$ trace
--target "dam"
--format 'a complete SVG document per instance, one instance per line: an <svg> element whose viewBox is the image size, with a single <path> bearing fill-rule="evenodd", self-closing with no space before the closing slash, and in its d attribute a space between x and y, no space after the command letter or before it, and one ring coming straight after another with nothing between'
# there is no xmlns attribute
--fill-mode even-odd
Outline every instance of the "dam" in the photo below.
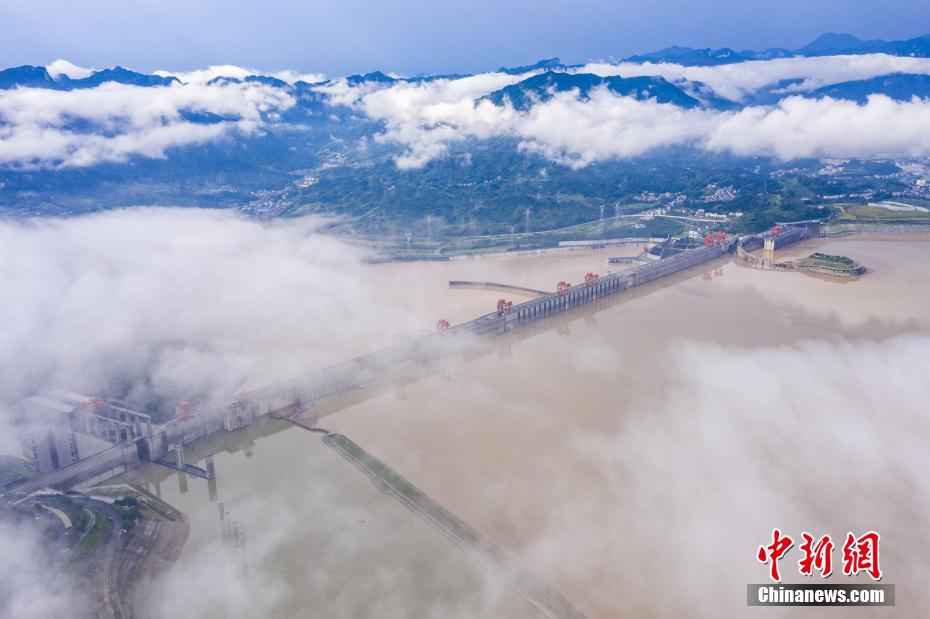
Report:
<svg viewBox="0 0 930 619"><path fill-rule="evenodd" d="M191 416L177 417L80 461L14 487L12 492L28 494L44 487L63 489L100 482L137 467L144 461L163 461L170 453L218 432L231 432L245 427L273 413L302 413L340 395L363 391L378 383L413 372L425 364L454 352L463 350L478 338L493 338L524 329L537 321L578 308L624 291L727 255L739 246L745 249L769 243L779 248L802 240L807 233L801 228L783 227L763 234L740 237L725 234L706 238L704 246L688 249L624 270L603 275L587 274L584 283L574 286L561 281L558 290L518 304L506 302L495 311L457 325L440 326L437 332L284 381L239 394L227 405Z"/></svg>

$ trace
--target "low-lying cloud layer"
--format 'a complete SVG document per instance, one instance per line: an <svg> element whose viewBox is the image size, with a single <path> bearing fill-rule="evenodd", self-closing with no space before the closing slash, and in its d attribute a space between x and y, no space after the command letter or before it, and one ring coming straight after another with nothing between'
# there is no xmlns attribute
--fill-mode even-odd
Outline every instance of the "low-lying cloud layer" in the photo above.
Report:
<svg viewBox="0 0 930 619"><path fill-rule="evenodd" d="M758 90L788 80L798 82L783 89L787 93L814 89L830 84L866 79L894 73L906 73L925 74L930 73L930 59L892 56L885 54L785 58L710 66L685 66L672 63L590 63L574 71L581 73L593 73L599 75L629 77L648 75L658 75L672 82L690 81L704 83L713 89L718 95L734 101L741 101Z"/></svg>
<svg viewBox="0 0 930 619"><path fill-rule="evenodd" d="M87 602L79 593L79 585L69 571L51 569L52 559L35 529L29 526L17 525L5 520L0 520L0 543L3 549L3 560L0 564L0 615L22 619L39 619L51 616L88 617Z"/></svg>
<svg viewBox="0 0 930 619"><path fill-rule="evenodd" d="M374 401L349 434L406 475L405 462L417 461L424 490L449 493L482 517L469 521L517 555L592 616L738 615L744 583L764 581L765 571L752 556L772 526L841 536L847 531L880 530L886 582L899 585L899 612L916 615L930 603L924 590L930 484L924 473L930 422L926 412L929 339L921 333L882 341L829 339L780 345L722 345L673 339L666 328L676 318L635 322L650 309L623 305L624 324L611 322L611 310L599 314L600 331L573 323L570 337L553 334L510 344L501 364L473 362L409 390L409 401ZM90 390L129 369L180 395L198 385L227 396L248 376L271 379L378 348L386 335L430 322L415 297L401 310L379 301L376 278L360 264L361 252L316 233L313 220L264 225L216 212L141 208L67 220L0 224L0 298L12 300L0 306L0 405L47 384ZM221 548L215 506L207 502L204 482L192 479L192 493L171 498L202 503L193 524L199 536L167 578L160 601L163 614L294 615L313 607L380 616L520 616L494 611L503 591L441 560L454 546L373 488L366 477L325 449L307 447L318 436L294 429L258 445L253 459L219 453L221 498L249 530L248 573ZM16 529L0 527L0 546L10 554L0 575L0 614L35 617L66 613L75 600L34 561L36 543ZM618 345L617 335L652 323L661 337L649 347ZM789 311L785 323L805 325L806 313ZM367 490L381 508L352 498ZM325 426L340 429L346 411ZM403 596L409 591L434 594L423 599ZM781 565L794 573L795 553ZM919 308L922 297L903 302Z"/></svg>
<svg viewBox="0 0 930 619"><path fill-rule="evenodd" d="M405 152L396 159L400 168L417 168L446 153L452 143L472 138L509 137L519 139L519 147L576 168L600 161L637 156L657 147L683 145L742 155L771 155L784 159L812 156L922 155L930 153L930 101L897 102L883 95L873 95L866 104L828 98L812 99L794 96L783 99L775 106L753 106L734 112L716 112L704 109L684 109L676 106L618 96L602 87L582 101L572 92L560 93L522 113L509 106L495 106L489 101L442 101L395 111L398 100L417 98L390 90L375 93L362 99L363 110L386 122L386 129L378 139L403 145Z"/></svg>
<svg viewBox="0 0 930 619"><path fill-rule="evenodd" d="M930 73L930 60L876 55L870 56L783 59L712 67L685 67L669 64L588 65L577 71L606 75L662 75L675 82L684 79L706 81L719 95L741 99L746 93L792 78L801 82L785 89L785 97L774 106L749 106L737 111L717 111L701 108L687 110L674 105L620 96L604 88L595 89L587 99L580 99L577 92L561 92L523 112L508 106L498 106L480 97L526 77L495 73L458 80L441 80L425 83L402 83L371 92L370 84L340 91L341 101L386 124L378 139L406 148L396 161L400 168L417 168L446 153L452 143L474 138L509 137L518 139L520 147L575 168L614 158L632 157L661 146L684 145L744 155L772 155L784 159L811 156L921 155L930 152L930 102L918 99L902 103L877 94L864 104L830 98L808 99L791 93L851 79L863 79L896 71Z"/></svg>
<svg viewBox="0 0 930 619"><path fill-rule="evenodd" d="M930 338L914 335L877 342L810 341L787 347L746 349L685 342L676 347L663 370L663 387L657 402L645 404L612 436L595 436L574 445L579 457L596 465L609 491L573 500L553 501L546 530L532 549L535 558L595 596L594 606L620 614L675 616L692 613L734 615L744 602L734 593L748 582L766 582L766 570L753 559L753 551L777 525L798 540L802 531L833 534L834 539L874 529L881 533L885 580L910 593L898 599L899 611L910 615L930 602L920 583L930 574L922 557L929 531L924 520L913 517L930 509L930 484L923 472L926 461L924 446L930 435L926 404L930 391L921 376L926 372ZM798 547L781 563L788 582L812 582L797 573ZM616 589L589 587L587 582L605 582L611 576L619 581ZM596 534L578 535L578 523L587 523ZM856 582L839 574L831 582Z"/></svg>
<svg viewBox="0 0 930 619"><path fill-rule="evenodd" d="M194 395L197 406L210 407L229 400L239 389L260 386L397 343L397 337L432 330L434 305L396 284L411 276L381 265L375 278L363 251L318 233L316 219L261 224L222 212L191 209L135 208L70 219L0 222L0 299L0 374L0 453L21 453L11 421L22 398L52 386L94 395L116 380L129 389L129 399L156 393L173 400ZM185 613L242 617L302 614L306 605L282 607L293 593L314 587L340 616L364 609L397 609L379 616L479 616L484 604L495 604L497 591L476 590L450 602L383 557L405 565L423 565L423 553L450 590L469 590L469 584L483 585L483 578L451 545L381 493L309 433L296 432L298 454L323 458L322 467L299 457L289 462L275 451L261 454L287 469L279 488L295 488L273 506L249 492L230 491L220 480L222 497L244 523L264 522L250 529L250 544L238 554L253 565L249 575L214 535L216 507L210 504L210 527L194 518L195 539L207 540L206 546L192 542L191 556L167 576L168 595L156 598L155 615ZM42 549L30 527L0 524L0 546L7 555L0 569L0 615L13 617L82 616L88 605L79 592L88 586L70 575L57 579L40 558ZM362 539L382 539L383 545L364 546L357 528L369 530L367 504L373 498L396 520L382 523ZM293 552L294 569L279 557L296 539L314 550L309 564L304 549ZM354 484L312 479L328 467ZM367 571L359 573L353 551L365 552ZM384 285L404 302L383 302ZM231 466L226 454L217 454L219 467ZM418 599L420 589L429 589L434 597ZM348 574L360 588L346 588ZM429 546L409 544L426 536Z"/></svg>
<svg viewBox="0 0 930 619"><path fill-rule="evenodd" d="M776 525L798 540L802 530L842 539L847 532L880 531L886 583L898 585L898 612L916 616L930 601L921 584L930 574L923 558L930 534L923 515L930 507L930 482L924 474L930 418L926 413L930 387L922 378L930 368L927 323L894 315L894 305L919 313L927 305L923 294L890 294L924 270L887 268L872 293L884 293L884 302L856 308L871 319L853 327L833 308L851 299L835 284L810 279L825 296L813 295L803 281L789 301L748 293L743 270L727 264L724 277L702 287L699 276L599 313L592 321L566 319L562 330L499 346L502 353L458 367L450 379L427 380L407 388L407 400L353 407L323 420L326 428L344 433L379 456L460 517L511 551L591 617L741 616L746 583L765 582L768 573L754 555ZM813 582L797 573L798 546L780 564L788 582ZM837 568L832 583L866 582L869 578L847 579ZM704 288L705 297L680 294ZM878 332L902 334L880 340ZM841 540L833 564L841 560ZM848 609L828 616L848 616Z"/></svg>
<svg viewBox="0 0 930 619"><path fill-rule="evenodd" d="M781 101L776 108L748 108L731 115L722 115L706 138L706 147L713 150L726 150L742 155L762 154L776 156L783 159L819 155L863 156L876 155L924 155L930 152L930 101L916 99L905 102L897 102L883 95L872 95L864 106L843 100L790 97Z"/></svg>
<svg viewBox="0 0 930 619"><path fill-rule="evenodd" d="M201 144L235 133L250 134L260 129L266 119L293 105L293 98L283 90L253 83L216 85L210 86L195 84L147 88L110 82L91 89L64 91L34 88L20 88L0 92L0 164L23 168L36 167L84 167L106 162L124 162L133 156L164 158L169 148ZM188 121L184 114L213 114L217 122L206 124Z"/></svg>
<svg viewBox="0 0 930 619"><path fill-rule="evenodd" d="M393 335L430 326L436 319L425 310L378 307L376 286L367 283L362 251L316 233L316 221L304 220L274 226L246 221L226 213L191 209L131 209L66 220L0 222L0 325L0 422L13 418L21 399L53 386L94 395L115 384L131 399L158 397L169 403L190 398L207 407L231 399L238 390L270 384L393 342ZM0 431L4 441L0 453L18 452L13 432Z"/></svg>
<svg viewBox="0 0 930 619"><path fill-rule="evenodd" d="M291 84L301 81L311 84L324 81L327 77L321 73L302 73L291 70L286 70L264 73L258 70L231 65L215 65L204 69L195 70L184 72L174 72L162 70L155 71L156 75L167 77L175 77L185 84L204 84L215 78L221 77L237 79L243 79L249 76L258 75L266 75L282 80ZM52 72L50 67L48 72Z"/></svg>
<svg viewBox="0 0 930 619"><path fill-rule="evenodd" d="M657 147L681 145L745 155L774 156L785 159L808 156L924 155L930 152L928 100L894 101L878 93L864 104L830 98L809 98L810 91L826 85L898 73L930 74L930 59L872 54L868 55L778 59L693 68L669 63L593 63L565 72L627 77L660 75L688 92L711 93L735 103L736 110L708 106L692 109L619 95L603 87L581 98L576 91L558 93L524 110L492 103L484 96L534 75L494 72L465 77L393 82L337 79L312 87L332 109L350 107L376 125L376 140L399 147L396 162L401 169L415 169L446 154L451 145L473 139L514 138L523 149L575 168L615 158L634 157ZM95 88L68 92L29 88L0 91L0 166L25 168L90 166L103 162L124 162L133 157L165 158L171 148L202 144L238 134L255 134L297 103L294 90L256 83L208 83L219 76L241 79L256 72L250 69L227 65L175 74L183 83L145 88L108 83ZM287 82L320 82L324 76L283 71L272 75ZM87 70L57 59L48 70L73 76L86 75ZM777 103L753 104L753 96L761 91ZM339 115L329 115L331 132L338 132ZM209 123L193 120L190 115L213 118Z"/></svg>

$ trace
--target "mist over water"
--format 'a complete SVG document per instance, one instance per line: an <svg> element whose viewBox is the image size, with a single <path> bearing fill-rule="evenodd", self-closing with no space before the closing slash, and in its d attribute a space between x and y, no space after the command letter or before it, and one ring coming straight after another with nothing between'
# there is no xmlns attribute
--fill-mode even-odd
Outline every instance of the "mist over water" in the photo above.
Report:
<svg viewBox="0 0 930 619"><path fill-rule="evenodd" d="M408 308L379 305L379 290L367 280L363 251L317 233L319 220L307 219L265 225L213 211L150 208L117 211L73 219L0 222L0 320L0 405L10 407L43 387L55 386L91 394L110 387L128 400L161 399L171 405L184 398L205 406L214 405L240 391L330 364L390 342L393 335L428 324L417 303Z"/></svg>
<svg viewBox="0 0 930 619"><path fill-rule="evenodd" d="M623 294L593 312L591 307L544 323L538 331L490 341L480 354L441 363L419 381L377 393L319 420L322 427L346 434L525 564L591 617L743 615L746 583L766 581L766 568L755 561L755 551L778 526L791 535L880 531L884 582L898 585L897 615L916 616L930 604L925 588L930 484L924 479L927 462L930 343L930 242L851 240L807 243L793 251L845 254L874 270L857 282L837 283L793 273L759 272L724 260ZM20 301L0 305L0 393L5 427L15 401L48 384L86 392L129 378L128 393L176 398L193 392L204 407L256 387L431 331L440 316L457 323L493 309L500 291L449 290L448 279L487 280L550 290L561 278L578 283L586 271L605 272L605 258L618 250L430 264L367 265L360 250L319 234L313 220L264 225L213 212L142 209L69 220L0 224L0 297ZM169 470L148 466L125 480L143 482L190 517L192 534L181 558L158 586L155 615L254 616L535 617L533 609L507 589L505 577L488 573L320 441L320 435L274 421L195 447L189 460L216 453L217 497L211 502L206 481L189 477L184 488ZM796 548L781 563L787 581L798 581ZM17 590L32 591L29 561L17 569ZM5 608L24 608L9 586L2 586ZM233 540L219 517L219 502L238 533ZM884 616L874 608L851 614ZM15 531L0 540L11 549Z"/></svg>
<svg viewBox="0 0 930 619"><path fill-rule="evenodd" d="M795 253L843 253L876 269L860 281L844 284L791 273L760 272L725 262L632 292L605 309L553 319L539 334L490 342L485 355L443 365L419 382L390 390L321 419L320 426L346 434L501 546L593 617L744 614L746 583L766 581L766 568L755 561L755 551L778 526L799 540L801 531L841 537L874 529L882 533L883 582L898 585L897 612L913 617L930 602L920 585L930 574L920 559L930 538L923 516L930 508L930 485L923 478L930 427L926 377L930 356L930 298L925 288L930 242L808 242ZM217 456L221 500L250 502L249 547L273 539L252 554L251 574L276 574L277 608L315 608L364 616L535 616L534 611L506 589L506 579L482 572L440 535L372 488L365 477L320 445L318 435L289 428L256 440L253 463L237 452ZM448 279L484 279L534 287L604 269L605 253L587 252L556 256L514 257L467 263L372 267L389 279L403 272L411 295L444 288ZM187 574L216 548L216 511L195 479L188 494L178 494L175 479L160 483L163 496L204 520L174 574ZM436 307L481 313L502 294L491 291L444 290ZM340 575L346 598L313 576L316 568ZM796 548L781 564L786 582L798 581ZM333 532L362 519L372 537ZM264 533L269 511L253 504L270 501L275 533ZM181 597L184 582L169 579L168 590ZM882 611L858 609L853 615L878 616ZM382 567L378 577L370 573L372 561ZM835 574L830 582L857 582ZM315 527L330 533L314 538Z"/></svg>
<svg viewBox="0 0 930 619"><path fill-rule="evenodd" d="M238 392L324 366L393 342L395 337L429 324L420 301L409 307L380 305L379 290L368 281L363 251L318 233L319 219L269 223L249 221L225 212L191 209L135 208L70 219L0 220L0 453L21 454L20 432L30 420L20 417L20 401L47 388L62 388L93 396L104 394L125 399L157 415L171 415L179 400L190 399L198 409L227 403ZM26 526L0 529L0 548L20 553L10 566L17 578L0 578L0 615L22 616L28 611L44 616L34 592L46 586L43 557ZM55 591L40 600L50 608L61 606L86 607L68 573Z"/></svg>

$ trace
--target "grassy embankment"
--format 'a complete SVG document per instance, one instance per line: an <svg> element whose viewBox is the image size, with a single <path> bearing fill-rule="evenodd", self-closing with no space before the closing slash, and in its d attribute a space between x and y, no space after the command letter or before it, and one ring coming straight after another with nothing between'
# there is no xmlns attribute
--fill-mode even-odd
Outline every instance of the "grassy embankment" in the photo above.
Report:
<svg viewBox="0 0 930 619"><path fill-rule="evenodd" d="M113 524L110 520L105 512L96 508L90 507L85 508L94 514L94 525L92 529L86 533L73 551L72 559L74 563L81 563L88 559L98 548L108 540L113 530Z"/></svg>
<svg viewBox="0 0 930 619"><path fill-rule="evenodd" d="M338 434L330 434L325 437L326 441L348 457L368 474L378 485L389 489L411 505L410 506L433 519L461 542L477 547L489 545L487 541L399 474L346 437Z"/></svg>
<svg viewBox="0 0 930 619"><path fill-rule="evenodd" d="M19 458L6 455L0 455L0 488L10 488L20 483L34 479L40 475L37 472L27 466L26 462Z"/></svg>
<svg viewBox="0 0 930 619"><path fill-rule="evenodd" d="M810 256L797 261L799 265L830 268L835 269L853 269L857 264L851 259L845 256L835 255L830 255L819 253L815 253Z"/></svg>
<svg viewBox="0 0 930 619"><path fill-rule="evenodd" d="M837 213L836 223L854 223L858 222L877 223L930 223L930 211L926 210L928 205L923 201L917 200L879 202L862 205L838 205L834 207Z"/></svg>

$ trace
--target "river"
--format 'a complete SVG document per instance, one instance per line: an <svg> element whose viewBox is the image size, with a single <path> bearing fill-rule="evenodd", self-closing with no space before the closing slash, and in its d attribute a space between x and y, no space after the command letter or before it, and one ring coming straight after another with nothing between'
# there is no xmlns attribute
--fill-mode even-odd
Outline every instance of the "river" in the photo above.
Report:
<svg viewBox="0 0 930 619"><path fill-rule="evenodd" d="M899 587L898 611L914 613L930 604L925 584L930 489L921 472L930 426L925 414L930 353L930 241L854 238L806 241L778 255L793 258L817 251L846 255L872 269L858 281L839 282L804 274L753 270L727 258L624 293L597 311L587 308L549 320L534 336L502 338L467 360L442 363L421 380L340 410L320 420L321 426L350 437L524 563L591 617L745 614L745 586L768 577L754 553L774 528L831 533L840 546L847 531L880 530L886 578ZM319 435L277 420L216 440L188 452L192 460L216 452L216 493L212 501L207 482L151 465L125 478L146 485L190 517L191 535L184 553L165 581L158 614L179 616L536 617L532 608L436 532L322 443ZM606 272L606 256L635 253L629 248L494 258L474 261L369 265L389 304L428 303L435 317L456 323L493 310L498 297L522 298L490 290L449 290L448 279L483 280L551 290L561 278L577 283L587 271ZM781 563L789 581L802 581L788 558Z"/></svg>

